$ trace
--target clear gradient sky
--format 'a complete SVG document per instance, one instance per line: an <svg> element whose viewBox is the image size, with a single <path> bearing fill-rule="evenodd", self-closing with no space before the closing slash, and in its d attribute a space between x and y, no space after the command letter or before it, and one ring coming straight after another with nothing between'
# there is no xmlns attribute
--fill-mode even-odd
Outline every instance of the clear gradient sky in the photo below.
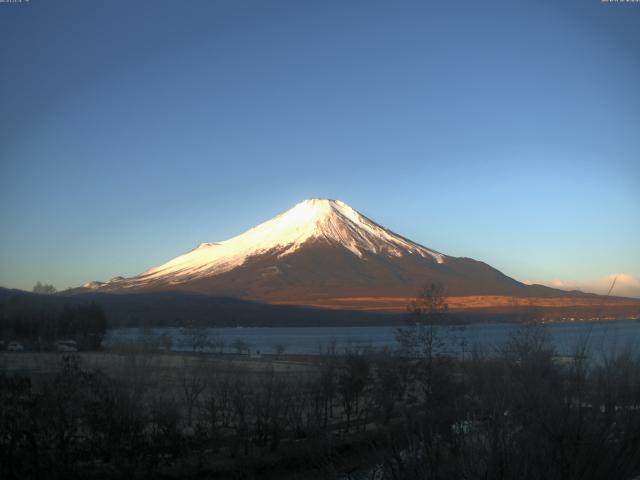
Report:
<svg viewBox="0 0 640 480"><path fill-rule="evenodd" d="M640 276L640 3L603 3L599 0L469 1L253 1L233 0L149 1L25 0L15 4L0 3L0 286L30 289L36 281L52 283L59 289L120 275L131 276L205 242L227 239L309 197L339 198L390 229L445 254L481 259L519 280L586 282L624 271L633 281Z"/></svg>

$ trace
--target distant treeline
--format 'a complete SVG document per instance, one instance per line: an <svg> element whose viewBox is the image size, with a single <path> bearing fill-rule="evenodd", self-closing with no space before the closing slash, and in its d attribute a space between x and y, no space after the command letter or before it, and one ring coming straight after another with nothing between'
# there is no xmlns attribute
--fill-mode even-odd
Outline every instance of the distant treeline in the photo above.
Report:
<svg viewBox="0 0 640 480"><path fill-rule="evenodd" d="M56 297L48 295L35 295L27 294L9 297L0 303L0 337L6 341L16 340L24 342L33 349L48 349L58 340L75 340L82 349L98 349L107 330L107 318L102 308L95 303L73 304L63 297Z"/></svg>
<svg viewBox="0 0 640 480"><path fill-rule="evenodd" d="M333 310L287 305L274 305L228 297L218 297L177 292L157 292L155 293L123 294L106 294L100 293L84 294L71 297L75 301L94 302L104 308L109 320L109 328L150 328L196 326L201 327L234 327L238 325L249 327L328 326L387 325L400 322L402 314L384 314L359 311Z"/></svg>

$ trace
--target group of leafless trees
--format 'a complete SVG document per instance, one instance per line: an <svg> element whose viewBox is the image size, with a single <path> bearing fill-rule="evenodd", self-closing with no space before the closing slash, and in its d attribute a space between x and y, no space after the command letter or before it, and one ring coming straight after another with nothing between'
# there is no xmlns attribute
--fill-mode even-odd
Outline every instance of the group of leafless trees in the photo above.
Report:
<svg viewBox="0 0 640 480"><path fill-rule="evenodd" d="M179 374L169 378L158 354L141 354L123 368L127 375L107 374L85 367L78 356L63 357L58 374L42 378L0 374L0 478L136 478L208 475L217 478L466 479L633 479L640 475L640 358L628 348L595 359L585 340L570 357L558 358L543 327L526 325L506 343L493 352L470 351L464 358L441 354L442 320L447 310L439 288L430 286L412 307L413 323L397 332L400 348L394 351L352 351L322 355L304 365L281 360L281 355L258 362L222 360L214 354L164 355L166 361L183 361L170 370Z"/></svg>

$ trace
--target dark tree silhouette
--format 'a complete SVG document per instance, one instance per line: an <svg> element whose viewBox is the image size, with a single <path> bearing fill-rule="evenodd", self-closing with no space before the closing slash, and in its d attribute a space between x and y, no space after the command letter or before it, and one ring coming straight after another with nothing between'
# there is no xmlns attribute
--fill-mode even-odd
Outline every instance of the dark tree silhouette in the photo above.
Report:
<svg viewBox="0 0 640 480"><path fill-rule="evenodd" d="M33 293L50 295L56 293L57 289L51 284L42 284L39 280L36 284L32 289Z"/></svg>

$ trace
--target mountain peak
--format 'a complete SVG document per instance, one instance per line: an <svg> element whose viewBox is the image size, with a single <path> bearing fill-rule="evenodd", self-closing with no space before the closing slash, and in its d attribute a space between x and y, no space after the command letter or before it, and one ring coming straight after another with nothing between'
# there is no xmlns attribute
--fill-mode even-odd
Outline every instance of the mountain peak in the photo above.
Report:
<svg viewBox="0 0 640 480"><path fill-rule="evenodd" d="M197 278L218 275L243 265L250 258L262 255L274 255L274 261L298 251L304 246L320 242L331 246L344 248L361 259L368 255L381 255L387 257L400 257L414 255L440 263L444 262L445 256L399 236L374 222L340 200L320 198L312 198L303 201L277 216L231 239L217 243L203 243L192 250L121 284L122 288L139 287L147 283L160 281L177 284Z"/></svg>
<svg viewBox="0 0 640 480"><path fill-rule="evenodd" d="M324 198L312 198L301 201L289 210L299 209L297 210L308 210L317 212L326 213L332 210L348 209L356 211L353 208L340 200Z"/></svg>
<svg viewBox="0 0 640 480"><path fill-rule="evenodd" d="M356 222L361 216L357 211L342 201L333 199L316 198L312 198L303 201L297 204L293 207L276 218L278 218L282 221L289 222L303 226L311 224L323 223L332 218L341 219L348 219Z"/></svg>

